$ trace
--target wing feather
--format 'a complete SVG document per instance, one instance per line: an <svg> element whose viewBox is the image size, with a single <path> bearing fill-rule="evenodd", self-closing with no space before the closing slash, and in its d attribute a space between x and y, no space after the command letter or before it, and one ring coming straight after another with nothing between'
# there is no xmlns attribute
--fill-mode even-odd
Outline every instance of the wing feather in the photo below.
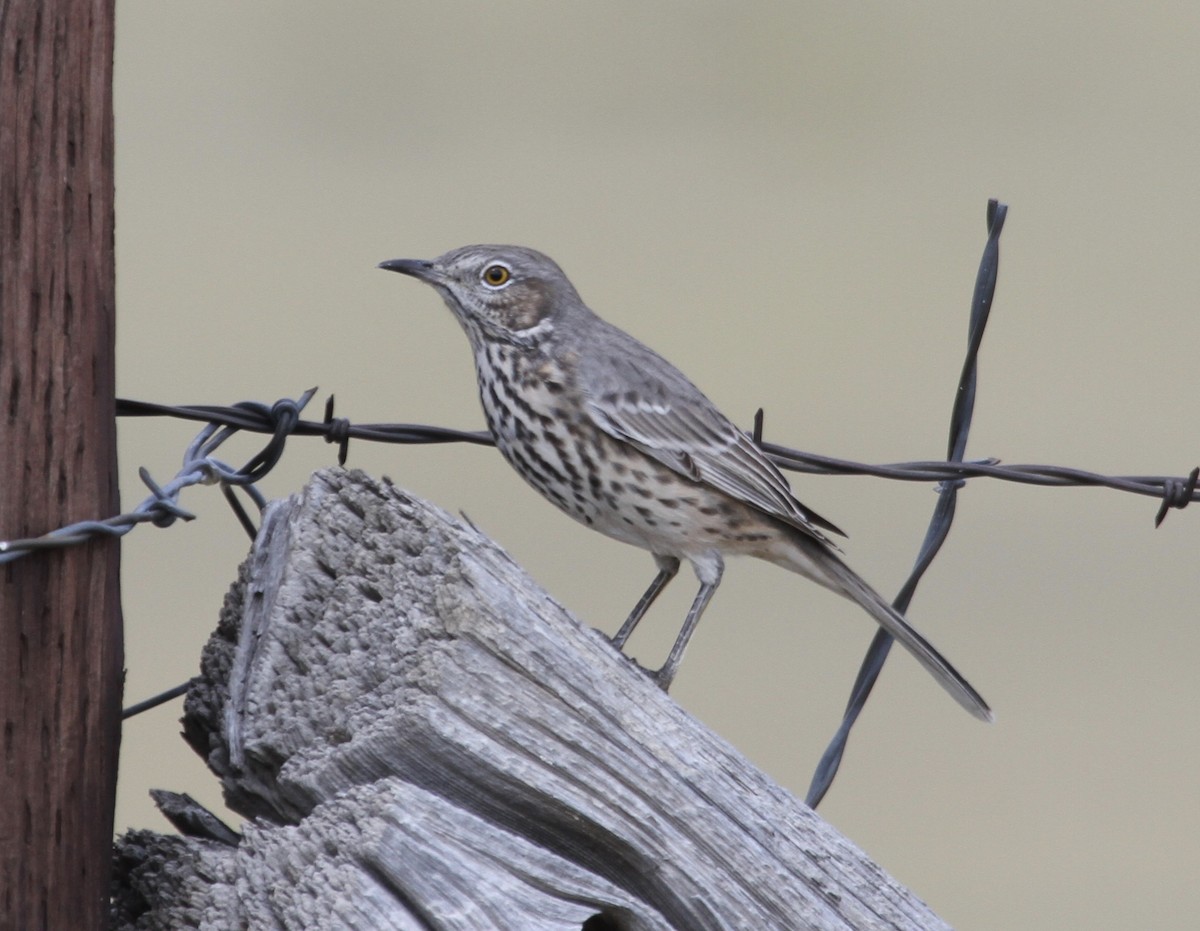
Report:
<svg viewBox="0 0 1200 931"><path fill-rule="evenodd" d="M842 534L841 529L797 502L785 477L748 436L736 427L682 373L646 347L614 328L605 342L618 341L615 353L597 353L595 345L580 355L588 370L582 383L589 388L584 403L594 424L614 438L632 445L689 480L706 484L789 524L827 543L821 530Z"/></svg>

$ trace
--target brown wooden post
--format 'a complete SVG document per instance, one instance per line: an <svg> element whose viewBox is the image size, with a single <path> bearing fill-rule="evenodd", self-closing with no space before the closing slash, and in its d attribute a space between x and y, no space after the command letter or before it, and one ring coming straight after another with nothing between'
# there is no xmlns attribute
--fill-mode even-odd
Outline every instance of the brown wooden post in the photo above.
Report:
<svg viewBox="0 0 1200 931"><path fill-rule="evenodd" d="M114 217L112 79L114 0L0 0L0 539L38 535L71 521L117 513L114 387ZM101 540L0 565L0 929L100 929L106 926L123 661L118 569L119 545L115 540Z"/></svg>

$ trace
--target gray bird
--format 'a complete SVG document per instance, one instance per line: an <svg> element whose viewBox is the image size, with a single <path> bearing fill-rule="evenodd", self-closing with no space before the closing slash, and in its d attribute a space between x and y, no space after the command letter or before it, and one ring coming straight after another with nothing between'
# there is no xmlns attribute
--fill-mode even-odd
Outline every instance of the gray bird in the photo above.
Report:
<svg viewBox="0 0 1200 931"><path fill-rule="evenodd" d="M985 701L936 649L841 559L826 533L842 531L795 499L785 478L764 453L676 368L646 346L590 311L555 261L532 249L501 245L476 245L459 248L431 261L400 259L383 262L379 267L414 277L436 288L464 330L473 350L481 399L490 432L503 456L535 489L576 520L611 537L650 550L659 572L613 640L619 650L686 558L701 585L664 666L653 675L664 689L671 684L693 631L721 579L726 555L752 555L796 572L856 602L911 653L963 707L984 721L993 717Z"/></svg>

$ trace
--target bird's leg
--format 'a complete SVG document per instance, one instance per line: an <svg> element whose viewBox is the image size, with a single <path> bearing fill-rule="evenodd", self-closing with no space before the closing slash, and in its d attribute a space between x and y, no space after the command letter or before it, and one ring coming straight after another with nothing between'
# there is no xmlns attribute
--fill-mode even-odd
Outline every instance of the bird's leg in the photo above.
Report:
<svg viewBox="0 0 1200 931"><path fill-rule="evenodd" d="M694 565L701 582L700 588L690 608L682 628L664 664L657 672L653 673L653 677L664 691L668 690L677 672L687 645L708 603L719 585L723 570L723 562L718 554L713 554L713 560L706 565Z"/></svg>
<svg viewBox="0 0 1200 931"><path fill-rule="evenodd" d="M659 572L612 640L613 644L618 650L622 649L638 624L652 604L678 572L680 565L679 558L668 556L655 556L655 561L659 568Z"/></svg>

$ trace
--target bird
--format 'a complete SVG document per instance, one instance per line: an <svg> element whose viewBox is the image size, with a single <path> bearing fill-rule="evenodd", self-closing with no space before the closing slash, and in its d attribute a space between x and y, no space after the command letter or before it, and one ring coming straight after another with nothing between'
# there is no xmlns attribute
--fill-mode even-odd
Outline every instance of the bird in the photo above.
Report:
<svg viewBox="0 0 1200 931"><path fill-rule="evenodd" d="M415 278L436 290L465 332L473 353L479 392L488 428L500 453L525 481L572 518L607 536L649 551L659 572L611 641L621 651L645 613L687 561L700 586L664 665L650 674L665 691L673 682L691 636L721 580L726 556L749 555L788 569L857 603L889 634L902 644L951 696L977 718L990 721L993 715L984 699L914 627L843 560L830 534L844 535L838 527L798 501L784 476L747 433L735 426L679 369L641 342L590 310L559 266L549 257L530 248L508 245L468 245L431 260L392 259L377 267Z"/></svg>

